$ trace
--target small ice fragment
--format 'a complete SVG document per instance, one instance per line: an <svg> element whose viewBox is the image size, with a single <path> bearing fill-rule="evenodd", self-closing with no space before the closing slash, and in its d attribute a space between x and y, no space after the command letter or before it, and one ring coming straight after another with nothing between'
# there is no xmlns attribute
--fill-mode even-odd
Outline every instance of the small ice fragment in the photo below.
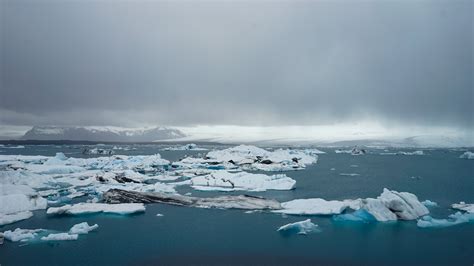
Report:
<svg viewBox="0 0 474 266"><path fill-rule="evenodd" d="M61 233L53 233L55 234L50 234L47 236L41 237L41 240L46 241L65 241L76 240L78 239L78 235L77 234Z"/></svg>
<svg viewBox="0 0 474 266"><path fill-rule="evenodd" d="M77 224L72 227L71 228L69 231L70 234L88 234L88 232L92 231L98 228L99 226L96 224L95 224L91 226L86 222L82 222L82 223Z"/></svg>
<svg viewBox="0 0 474 266"><path fill-rule="evenodd" d="M427 207L437 207L438 205L437 203L429 200L424 200L426 201L420 202Z"/></svg>
<svg viewBox="0 0 474 266"><path fill-rule="evenodd" d="M318 225L315 224L311 222L311 218L306 220L293 223L287 224L278 228L277 231L282 232L289 233L293 233L307 235L305 234L316 232L320 232Z"/></svg>

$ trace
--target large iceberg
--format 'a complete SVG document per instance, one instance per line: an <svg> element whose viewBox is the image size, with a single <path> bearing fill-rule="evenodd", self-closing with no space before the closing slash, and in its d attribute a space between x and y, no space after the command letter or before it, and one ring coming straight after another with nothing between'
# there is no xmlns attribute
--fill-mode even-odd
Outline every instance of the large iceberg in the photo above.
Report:
<svg viewBox="0 0 474 266"><path fill-rule="evenodd" d="M197 190L207 190L230 191L238 191L242 190L253 191L280 190L290 190L294 188L296 181L283 174L270 175L260 174L254 174L243 172L232 173L222 170L220 171L214 171L207 175L193 177L190 181L190 185Z"/></svg>
<svg viewBox="0 0 474 266"><path fill-rule="evenodd" d="M72 205L65 205L61 207L51 207L47 209L47 214L54 214L59 215L64 214L75 215L97 213L101 213L124 214L122 215L137 213L145 211L145 206L141 203L131 203L115 204L93 203L79 203Z"/></svg>
<svg viewBox="0 0 474 266"><path fill-rule="evenodd" d="M290 233L302 234L305 235L309 233L318 232L320 231L317 225L311 222L311 218L306 220L293 223L287 224L278 228L277 231L281 232Z"/></svg>
<svg viewBox="0 0 474 266"><path fill-rule="evenodd" d="M465 152L461 155L460 156L459 158L466 159L472 159L470 160L474 159L474 152L467 151Z"/></svg>
<svg viewBox="0 0 474 266"><path fill-rule="evenodd" d="M7 224L26 219L30 218L32 215L31 211L33 210L46 209L47 205L47 200L38 195L39 194L32 189L24 185L0 184L0 225Z"/></svg>
<svg viewBox="0 0 474 266"><path fill-rule="evenodd" d="M379 221L394 221L398 219L405 220L413 220L428 214L429 210L421 203L415 195L407 192L398 192L384 188L383 193L376 199L372 199L370 198L362 200L361 208L365 210L372 215Z"/></svg>

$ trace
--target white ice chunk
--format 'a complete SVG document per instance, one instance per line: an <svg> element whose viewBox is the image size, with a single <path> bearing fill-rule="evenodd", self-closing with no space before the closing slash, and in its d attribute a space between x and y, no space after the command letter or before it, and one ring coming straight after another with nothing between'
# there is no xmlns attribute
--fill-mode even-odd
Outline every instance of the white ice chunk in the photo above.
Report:
<svg viewBox="0 0 474 266"><path fill-rule="evenodd" d="M47 205L47 200L39 196L29 196L22 194L12 194L8 195L0 196L0 214L10 214L27 211L42 209L46 209Z"/></svg>
<svg viewBox="0 0 474 266"><path fill-rule="evenodd" d="M367 198L367 199L362 200L362 206L361 208L366 211L370 214L378 221L383 221L381 222L389 221L393 221L397 220L397 215L387 208L385 204L380 200L371 198Z"/></svg>
<svg viewBox="0 0 474 266"><path fill-rule="evenodd" d="M306 220L287 224L283 226L279 227L277 231L284 232L292 233L293 232L297 234L302 234L306 235L306 234L315 232L319 232L319 230L318 225L315 224L311 222L311 218Z"/></svg>
<svg viewBox="0 0 474 266"><path fill-rule="evenodd" d="M459 158L466 159L472 159L470 160L474 159L474 152L467 151L463 153Z"/></svg>
<svg viewBox="0 0 474 266"><path fill-rule="evenodd" d="M221 171L215 171L210 174L202 176L198 176L191 179L191 185L198 190L213 190L236 191L242 190L255 191L278 190L290 190L294 188L296 181L283 174L270 175L260 174L254 174L243 172L231 173L223 170Z"/></svg>
<svg viewBox="0 0 474 266"><path fill-rule="evenodd" d="M11 214L4 214L0 213L0 226L3 225L9 224L23 220L30 218L33 216L33 213L29 211L24 211L22 212L15 213Z"/></svg>
<svg viewBox="0 0 474 266"><path fill-rule="evenodd" d="M421 203L427 207L437 207L438 205L437 203L430 200L426 200L422 202Z"/></svg>
<svg viewBox="0 0 474 266"><path fill-rule="evenodd" d="M106 213L123 214L123 215L141 212L145 212L145 206L141 203L129 203L115 204L93 203L79 203L72 205L65 205L61 207L51 207L47 209L47 214L65 214L74 215L96 213Z"/></svg>
<svg viewBox="0 0 474 266"><path fill-rule="evenodd" d="M449 216L448 219L436 219L430 216L425 216L418 220L417 225L418 227L427 228L439 228L457 225L463 223L474 222L474 213L466 213L456 212L456 213Z"/></svg>
<svg viewBox="0 0 474 266"><path fill-rule="evenodd" d="M455 209L456 209L471 213L474 213L474 204L467 204L464 202L459 202L461 203L453 204L452 203L452 208Z"/></svg>
<svg viewBox="0 0 474 266"><path fill-rule="evenodd" d="M28 229L23 229L17 228L13 231L9 230L4 232L4 238L12 242L19 242L17 241L25 242L33 239L36 238L39 232L43 231L43 229L36 229L32 230Z"/></svg>
<svg viewBox="0 0 474 266"><path fill-rule="evenodd" d="M91 226L86 222L82 222L82 223L77 224L70 228L72 229L69 230L69 234L88 234L88 232L92 231L98 228L99 226L96 224L95 224Z"/></svg>
<svg viewBox="0 0 474 266"><path fill-rule="evenodd" d="M40 240L47 241L65 241L76 240L78 239L78 235L77 234L61 233L54 233L40 238L42 239Z"/></svg>
<svg viewBox="0 0 474 266"><path fill-rule="evenodd" d="M417 218L428 214L429 210L422 204L414 194L406 192L391 191L385 188L384 187L383 193L377 198L384 203L386 207L396 214L399 219L406 220L413 220Z"/></svg>
<svg viewBox="0 0 474 266"><path fill-rule="evenodd" d="M360 201L358 200L351 200L339 201L335 200L327 201L323 199L319 198L313 198L309 199L298 199L286 202L280 203L283 209L279 210L276 210L273 212L280 213L299 215L329 215L338 214L342 213L345 209L350 208L357 208Z"/></svg>

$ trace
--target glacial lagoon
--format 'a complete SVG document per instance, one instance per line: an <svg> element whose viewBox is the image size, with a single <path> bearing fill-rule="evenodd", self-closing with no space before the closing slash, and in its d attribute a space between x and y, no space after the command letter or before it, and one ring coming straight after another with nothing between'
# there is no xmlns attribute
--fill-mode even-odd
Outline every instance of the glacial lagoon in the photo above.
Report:
<svg viewBox="0 0 474 266"><path fill-rule="evenodd" d="M442 228L422 228L416 225L419 218L407 221L401 220L385 222L370 220L359 222L337 219L337 215L292 215L263 210L254 211L235 209L199 208L158 203L145 204L146 211L128 215L98 213L77 215L47 215L45 209L34 210L32 218L0 226L0 232L21 228L26 229L44 228L58 232L66 232L74 225L85 222L91 225L97 224L98 228L71 241L45 241L13 242L6 240L0 247L0 265L42 265L87 264L116 265L222 264L313 265L470 265L474 262L474 226L473 221ZM251 168L243 170L252 174L273 175L284 174L295 181L294 187L288 190L240 191L203 191L188 185L174 185L174 189L180 195L209 198L245 194L283 202L299 199L317 198L339 201L351 199L378 198L385 188L396 191L413 193L421 201L430 200L438 204L427 208L431 217L444 219L458 211L451 208L452 204L460 202L474 203L474 160L459 158L467 150L461 149L404 149L368 148L365 155L353 155L349 153L335 153L337 149L347 150L346 146L330 148L317 148L325 154L317 154L317 162L309 164L300 170L266 171ZM175 163L186 156L201 158L214 149L222 150L233 146L225 145L201 146L208 150L179 149L167 149L170 145L131 145L118 145L91 146L87 148L110 149L117 155L135 156L160 154L162 159ZM67 158L94 158L107 155L83 154L85 146L77 145L26 145L22 148L0 147L0 155L37 155L53 157L62 152ZM276 231L282 226L308 219L317 226L317 231L303 235ZM68 202L57 202L54 206L84 202L91 199L90 194L73 198ZM159 183L173 183L186 181L185 177ZM348 208L342 214L349 214L354 212ZM312 147L297 147L297 151ZM271 151L278 147L265 147Z"/></svg>

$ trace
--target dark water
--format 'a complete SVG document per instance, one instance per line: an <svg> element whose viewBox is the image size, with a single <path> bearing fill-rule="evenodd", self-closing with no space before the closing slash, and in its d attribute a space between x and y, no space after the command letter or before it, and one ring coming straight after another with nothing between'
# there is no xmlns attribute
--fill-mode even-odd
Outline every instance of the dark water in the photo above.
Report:
<svg viewBox="0 0 474 266"><path fill-rule="evenodd" d="M422 229L417 227L415 221L363 224L335 222L331 217L311 216L312 221L320 226L322 232L303 236L295 235L287 236L275 231L279 226L309 218L305 216L283 216L270 213L254 213L248 214L238 210L223 210L201 209L153 204L148 206L144 214L129 216L107 215L94 215L75 217L47 217L44 211L36 211L34 217L28 220L0 227L0 231L18 228L43 228L66 231L74 224L85 221L99 224L99 229L86 235L81 235L77 241L67 241L52 243L37 243L26 245L8 242L0 247L0 265L74 265L78 264L125 265L213 264L320 265L474 265L474 223L439 229ZM445 150L425 150L425 156L402 156L378 155L382 150L372 150L366 156L353 156L345 154L335 154L332 149L322 149L329 152L319 156L318 164L309 167L305 170L285 173L297 181L297 189L290 191L271 191L252 194L284 201L296 198L321 197L327 199L342 199L378 196L384 187L395 190L412 192L422 200L429 199L438 203L439 207L430 209L432 216L442 218L454 212L448 206L458 201L474 202L474 161L459 159L461 151ZM54 155L57 151L63 151L69 156L80 156L81 147L72 146L68 147L28 146L24 149L2 149L1 153ZM153 154L159 152L165 159L176 160L187 154L195 154L199 152L173 151L158 151L158 146L148 145L129 151L117 151L123 154ZM221 194L216 192L200 192L180 187L179 193L192 192L193 196L211 196ZM358 173L360 176L341 176L340 173ZM164 217L157 217L156 213L162 213Z"/></svg>

